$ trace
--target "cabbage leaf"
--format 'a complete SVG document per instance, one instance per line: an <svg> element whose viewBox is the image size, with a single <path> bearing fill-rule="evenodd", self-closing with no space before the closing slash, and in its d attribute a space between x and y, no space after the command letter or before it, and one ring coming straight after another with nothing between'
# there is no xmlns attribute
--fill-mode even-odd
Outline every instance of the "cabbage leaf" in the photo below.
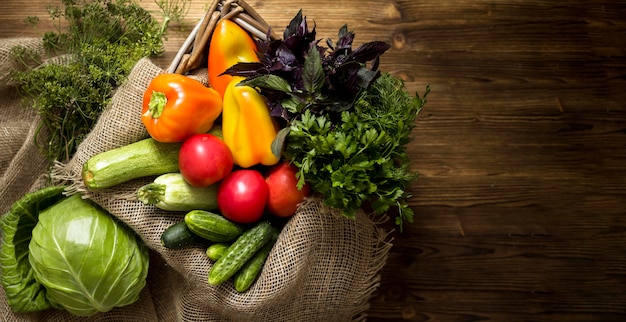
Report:
<svg viewBox="0 0 626 322"><path fill-rule="evenodd" d="M36 281L28 259L28 248L31 238L33 229L37 223L39 212L55 203L63 197L62 193L65 188L58 186L54 186L41 189L26 195L14 204L9 212L2 216L0 220L0 228L2 232L2 245L0 249L0 263L2 275L0 281L4 289L9 306L16 312L34 312L50 308L51 304L46 298L46 288Z"/></svg>

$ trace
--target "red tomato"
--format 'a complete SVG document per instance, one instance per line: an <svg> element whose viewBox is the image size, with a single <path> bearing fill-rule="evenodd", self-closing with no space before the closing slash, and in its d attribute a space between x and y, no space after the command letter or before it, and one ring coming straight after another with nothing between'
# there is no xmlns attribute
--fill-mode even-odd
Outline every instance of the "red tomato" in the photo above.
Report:
<svg viewBox="0 0 626 322"><path fill-rule="evenodd" d="M297 209L298 204L302 202L306 196L310 194L310 188L309 184L305 184L300 191L297 187L298 179L295 177L298 170L296 166L284 161L270 168L266 176L266 180L269 191L269 195L266 207L271 214L280 217L288 217L293 215Z"/></svg>
<svg viewBox="0 0 626 322"><path fill-rule="evenodd" d="M211 134L196 134L185 140L182 145L179 154L179 164L180 172L185 180L191 185L198 187L206 187L223 179L231 172L234 165L234 160L231 152L227 145L219 138Z"/></svg>
<svg viewBox="0 0 626 322"><path fill-rule="evenodd" d="M231 221L239 223L253 223L259 221L263 215L268 195L268 187L261 173L255 170L246 169L232 171L220 184L217 197L218 201L218 206L223 216Z"/></svg>

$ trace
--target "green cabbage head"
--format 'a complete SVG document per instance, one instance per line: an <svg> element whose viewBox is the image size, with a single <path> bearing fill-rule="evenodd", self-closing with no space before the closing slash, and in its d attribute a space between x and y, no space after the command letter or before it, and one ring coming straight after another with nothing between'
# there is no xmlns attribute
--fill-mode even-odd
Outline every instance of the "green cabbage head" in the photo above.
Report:
<svg viewBox="0 0 626 322"><path fill-rule="evenodd" d="M44 286L47 299L53 307L67 310L74 315L87 316L100 312L106 312L116 307L126 306L138 300L141 291L146 283L149 259L148 250L132 231L104 210L88 200L84 200L79 194L74 194L41 211L30 241L28 258L37 282Z"/></svg>

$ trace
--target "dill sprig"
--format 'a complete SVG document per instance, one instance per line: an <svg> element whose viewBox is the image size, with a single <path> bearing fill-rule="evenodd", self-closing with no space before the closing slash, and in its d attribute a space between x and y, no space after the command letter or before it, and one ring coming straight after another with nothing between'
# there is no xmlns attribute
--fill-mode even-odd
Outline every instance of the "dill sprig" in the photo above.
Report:
<svg viewBox="0 0 626 322"><path fill-rule="evenodd" d="M46 32L43 37L44 54L19 46L14 47L11 53L15 61L22 64L23 68L12 75L19 91L30 105L41 115L42 122L41 127L46 126L51 134L48 141L40 144L41 150L50 161L66 161L71 157L82 140L89 132L110 101L114 90L123 83L138 60L144 57L161 55L164 49L163 38L167 29L166 20L161 24L147 11L132 0L61 0L61 6L47 5L48 12L54 23L56 30ZM35 23L40 19L30 18L29 24Z"/></svg>

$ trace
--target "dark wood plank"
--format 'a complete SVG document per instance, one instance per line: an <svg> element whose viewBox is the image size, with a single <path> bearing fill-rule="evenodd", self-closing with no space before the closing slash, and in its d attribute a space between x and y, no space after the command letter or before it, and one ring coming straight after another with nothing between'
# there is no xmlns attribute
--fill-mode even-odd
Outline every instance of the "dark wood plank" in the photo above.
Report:
<svg viewBox="0 0 626 322"><path fill-rule="evenodd" d="M417 119L413 142L408 147L414 169L420 172L420 179L411 186L415 222L402 233L394 231L393 247L368 313L370 321L479 321L620 321L626 318L626 79L626 3L622 1L532 1L348 0L289 1L259 0L248 2L279 32L301 7L320 38L333 37L344 23L357 33L356 43L382 39L393 45L383 58L380 68L406 80L407 90L422 93L427 83L433 87L427 105ZM5 0L0 7L0 37L36 36L54 25L44 19L37 29L23 27L22 22L29 15L45 16L45 0L28 1ZM184 25L169 33L165 57L155 60L165 67L207 4L194 1ZM143 0L146 8L155 9L153 2Z"/></svg>

